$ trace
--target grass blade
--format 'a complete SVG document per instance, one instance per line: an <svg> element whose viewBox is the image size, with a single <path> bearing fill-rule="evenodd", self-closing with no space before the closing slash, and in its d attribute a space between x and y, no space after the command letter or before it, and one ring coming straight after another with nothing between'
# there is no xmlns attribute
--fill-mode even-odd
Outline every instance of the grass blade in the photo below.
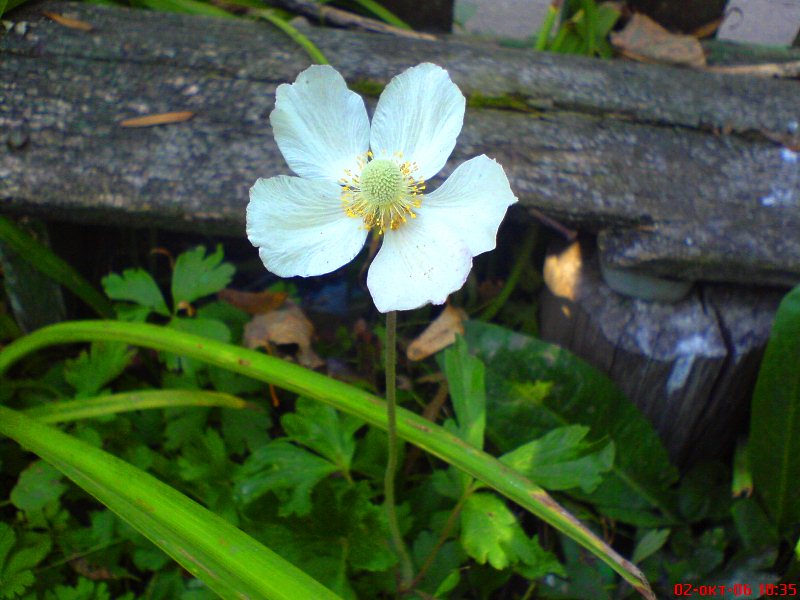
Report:
<svg viewBox="0 0 800 600"><path fill-rule="evenodd" d="M385 403L379 398L355 387L274 357L235 346L153 325L103 321L78 321L49 326L17 340L0 352L0 375L6 372L10 366L28 354L49 345L91 341L117 341L183 355L279 386L296 393L325 403L385 430L387 426ZM547 492L495 458L469 445L444 429L407 410L397 408L398 436L471 475L567 535L607 564L646 598L655 598L645 577L634 565L619 555L549 496Z"/></svg>
<svg viewBox="0 0 800 600"><path fill-rule="evenodd" d="M764 500L767 509L779 527L790 528L800 523L800 476L800 369L800 285L785 297L779 306L759 373L753 397L749 450L750 465L755 489Z"/></svg>
<svg viewBox="0 0 800 600"><path fill-rule="evenodd" d="M285 20L276 15L273 11L266 9L254 9L248 13L254 16L267 21L282 31L287 35L296 43L301 46L316 64L329 64L329 62L320 49L306 36Z"/></svg>
<svg viewBox="0 0 800 600"><path fill-rule="evenodd" d="M374 0L353 0L363 8L385 22L401 29L412 30L412 27L392 12Z"/></svg>
<svg viewBox="0 0 800 600"><path fill-rule="evenodd" d="M242 409L254 406L241 399L226 393L196 390L173 389L175 390L146 390L99 396L94 398L50 403L25 410L24 414L43 423L59 423L145 409L185 407L193 406L233 408Z"/></svg>
<svg viewBox="0 0 800 600"><path fill-rule="evenodd" d="M38 242L5 217L0 216L0 238L15 252L34 266L39 271L65 287L71 291L88 305L100 316L107 318L113 318L115 314L111 303L73 268L47 248Z"/></svg>
<svg viewBox="0 0 800 600"><path fill-rule="evenodd" d="M223 519L152 476L101 450L14 410L0 406L0 431L53 465L77 484L138 530L224 599L261 598L281 600L295 600L299 598L334 599L338 597L305 573Z"/></svg>

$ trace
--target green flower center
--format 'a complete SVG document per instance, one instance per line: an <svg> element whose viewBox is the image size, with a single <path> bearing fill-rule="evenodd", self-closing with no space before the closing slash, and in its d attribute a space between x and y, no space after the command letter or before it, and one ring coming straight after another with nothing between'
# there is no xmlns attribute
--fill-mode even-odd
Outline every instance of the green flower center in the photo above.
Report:
<svg viewBox="0 0 800 600"><path fill-rule="evenodd" d="M344 211L348 216L363 219L365 229L377 229L378 234L382 234L388 229L395 230L410 219L416 217L414 210L421 206L422 192L425 188L424 180L414 178L412 174L417 170L417 164L384 158L372 160L372 152L359 159L360 173L354 174L348 170L340 183L342 187L342 203Z"/></svg>
<svg viewBox="0 0 800 600"><path fill-rule="evenodd" d="M390 160L379 159L369 162L363 169L360 176L361 192L364 196L366 201L376 206L384 207L390 205L396 200L407 193L407 187L399 165Z"/></svg>

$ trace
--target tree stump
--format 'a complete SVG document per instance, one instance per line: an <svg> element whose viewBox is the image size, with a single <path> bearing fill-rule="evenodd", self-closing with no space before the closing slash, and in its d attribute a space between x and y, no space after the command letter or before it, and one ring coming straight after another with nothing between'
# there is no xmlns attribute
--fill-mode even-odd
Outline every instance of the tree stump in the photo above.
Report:
<svg viewBox="0 0 800 600"><path fill-rule="evenodd" d="M541 338L567 348L608 375L653 423L675 463L683 465L703 459L726 456L739 435L747 431L747 413L759 363L783 291L722 284L697 283L686 297L675 303L648 301L624 296L612 290L603 280L597 253L592 240L566 246L559 244L552 248L545 265L546 289L541 298Z"/></svg>

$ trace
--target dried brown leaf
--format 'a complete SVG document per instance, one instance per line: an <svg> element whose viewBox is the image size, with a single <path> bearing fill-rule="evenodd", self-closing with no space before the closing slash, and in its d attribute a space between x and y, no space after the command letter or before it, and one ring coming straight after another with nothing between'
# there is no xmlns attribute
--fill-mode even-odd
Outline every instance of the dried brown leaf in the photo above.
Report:
<svg viewBox="0 0 800 600"><path fill-rule="evenodd" d="M416 361L422 360L455 342L456 334L464 335L464 327L463 323L468 317L464 309L456 308L448 304L442 312L409 346L406 353L409 360Z"/></svg>
<svg viewBox="0 0 800 600"><path fill-rule="evenodd" d="M87 32L91 31L94 27L92 25L86 22L68 17L55 13L47 11L43 11L43 15L49 18L55 22L61 25L69 28Z"/></svg>
<svg viewBox="0 0 800 600"><path fill-rule="evenodd" d="M170 112L150 115L123 120L118 125L131 128L153 126L165 124L176 123L186 121L193 117L194 113L190 111L178 111L174 112Z"/></svg>
<svg viewBox="0 0 800 600"><path fill-rule="evenodd" d="M300 364L312 369L321 367L324 363L311 347L311 341L314 331L313 325L297 305L290 303L286 303L283 308L262 314L258 314L244 327L244 345L251 349L261 347L269 348L269 343L278 345L293 344L298 345L297 359Z"/></svg>
<svg viewBox="0 0 800 600"><path fill-rule="evenodd" d="M622 54L630 58L646 62L652 62L700 67L705 66L706 60L702 47L698 39L691 35L673 34L648 17L640 13L635 13L621 32L611 34L611 42Z"/></svg>
<svg viewBox="0 0 800 600"><path fill-rule="evenodd" d="M259 292L246 292L226 288L218 293L218 298L249 314L253 315L266 313L280 308L284 303L289 295L285 292L274 292L267 290Z"/></svg>

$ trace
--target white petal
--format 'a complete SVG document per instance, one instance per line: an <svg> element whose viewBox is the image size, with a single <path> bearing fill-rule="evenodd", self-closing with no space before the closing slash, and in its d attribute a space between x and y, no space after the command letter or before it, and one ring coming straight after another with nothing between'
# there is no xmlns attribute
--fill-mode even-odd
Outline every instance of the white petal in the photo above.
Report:
<svg viewBox="0 0 800 600"><path fill-rule="evenodd" d="M357 94L347 89L345 81L335 69L326 65L314 65L300 73L293 84L282 84L276 90L276 106L269 117L276 142L289 166L297 175L309 179L336 182L345 176L345 169L357 169L357 157L368 151L369 137L369 122L363 99Z"/></svg>
<svg viewBox="0 0 800 600"><path fill-rule="evenodd" d="M428 303L441 304L445 302L449 294L461 288L466 280L472 265L471 254L468 247L445 225L433 219L418 218L409 221L396 230L389 230L385 233L383 243L368 272L367 285L377 308L381 312L415 309Z"/></svg>
<svg viewBox="0 0 800 600"><path fill-rule="evenodd" d="M348 217L342 210L340 196L341 187L336 184L312 181L286 176L279 176L268 179L259 179L250 191L250 202L247 208L247 234L251 243L259 248L259 255L268 270L282 277L321 275L332 271L350 262L362 248L367 234L360 219Z"/></svg>
<svg viewBox="0 0 800 600"><path fill-rule="evenodd" d="M422 206L417 212L420 218L434 216L437 221L447 223L452 231L456 232L468 246L473 257L495 248L497 232L509 206L517 201L511 189L507 178L501 165L494 160L482 155L461 164L439 188L423 198Z"/></svg>
<svg viewBox="0 0 800 600"><path fill-rule="evenodd" d="M381 95L373 118L370 145L376 156L391 155L396 152L401 152L403 161L416 162L420 169L414 174L415 178L429 179L441 170L452 151L462 127L465 109L465 98L444 69L428 62L409 69L392 79Z"/></svg>

